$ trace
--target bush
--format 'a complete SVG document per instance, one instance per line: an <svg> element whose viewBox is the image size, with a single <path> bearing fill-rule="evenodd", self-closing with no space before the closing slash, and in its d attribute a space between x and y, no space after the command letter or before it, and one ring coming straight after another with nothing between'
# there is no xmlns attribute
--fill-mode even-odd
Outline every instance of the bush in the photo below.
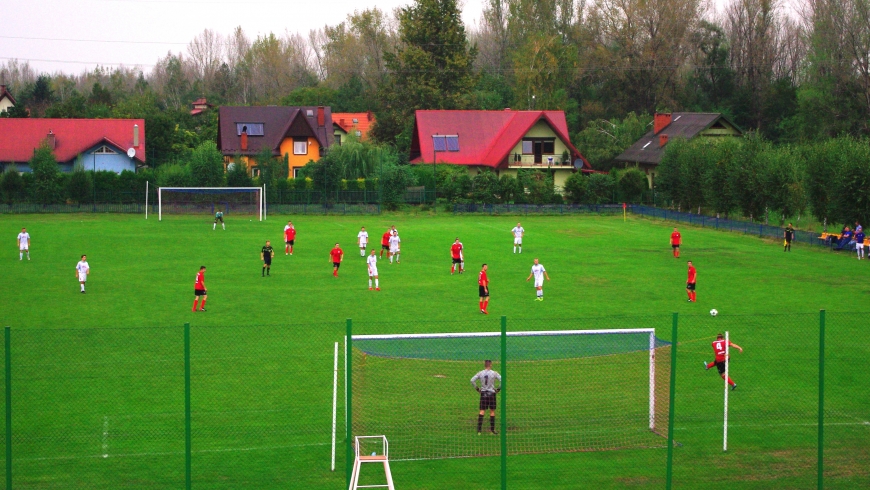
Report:
<svg viewBox="0 0 870 490"><path fill-rule="evenodd" d="M223 157L221 153L217 148L214 142L209 141L199 144L191 153L189 159L189 168L192 185L198 187L221 187L225 185L225 178L223 164Z"/></svg>
<svg viewBox="0 0 870 490"><path fill-rule="evenodd" d="M66 194L71 201L79 204L84 203L91 202L93 198L92 176L87 172L78 164L76 164L68 182Z"/></svg>
<svg viewBox="0 0 870 490"><path fill-rule="evenodd" d="M381 164L380 173L380 177L382 184L382 204L388 209L393 210L397 209L399 205L405 202L405 196L407 188L415 185L416 181L415 174L409 165L400 165L391 161L386 161Z"/></svg>
<svg viewBox="0 0 870 490"><path fill-rule="evenodd" d="M609 174L593 174L589 176L587 183L587 203L592 204L599 204L612 202L613 198L613 180Z"/></svg>
<svg viewBox="0 0 870 490"><path fill-rule="evenodd" d="M188 167L186 165L176 164L166 164L159 167L157 174L157 184L161 187L185 187L190 186L190 176Z"/></svg>
<svg viewBox="0 0 870 490"><path fill-rule="evenodd" d="M573 204L585 203L587 198L587 185L588 177L580 172L577 172L568 177L565 183L564 190L566 199Z"/></svg>
<svg viewBox="0 0 870 490"><path fill-rule="evenodd" d="M8 165L0 178L0 191L2 191L2 200L8 204L24 199L25 183L18 171L15 165Z"/></svg>
<svg viewBox="0 0 870 490"><path fill-rule="evenodd" d="M500 189L501 189L499 180L495 173L489 170L483 170L476 175L472 181L472 199L477 203L491 204L501 202Z"/></svg>
<svg viewBox="0 0 870 490"><path fill-rule="evenodd" d="M515 202L518 192L518 184L516 178L509 175L502 175L499 180L499 192L502 202L507 203Z"/></svg>
<svg viewBox="0 0 870 490"><path fill-rule="evenodd" d="M61 202L62 198L58 164L51 149L45 143L35 150L34 155L29 162L33 178L33 187L32 196L35 202L47 204Z"/></svg>
<svg viewBox="0 0 870 490"><path fill-rule="evenodd" d="M235 162L229 164L226 175L227 186L232 187L253 187L254 183L253 180L249 174L246 166L242 163L240 158L236 158Z"/></svg>
<svg viewBox="0 0 870 490"><path fill-rule="evenodd" d="M621 197L624 202L639 202L643 194L649 187L648 181L646 176L643 172L636 168L630 168L620 172L617 184L618 190Z"/></svg>

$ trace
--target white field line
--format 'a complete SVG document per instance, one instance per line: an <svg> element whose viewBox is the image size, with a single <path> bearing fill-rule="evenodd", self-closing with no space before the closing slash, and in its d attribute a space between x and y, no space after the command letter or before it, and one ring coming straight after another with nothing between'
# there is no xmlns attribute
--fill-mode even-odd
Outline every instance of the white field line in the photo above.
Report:
<svg viewBox="0 0 870 490"><path fill-rule="evenodd" d="M325 443L318 443L287 445L241 448L208 449L204 450L195 450L191 452L197 454L208 453L235 452L243 452L292 448L300 447L323 446L331 445L330 441ZM14 458L15 460L22 461L67 460L101 458L105 456L99 455L82 455L80 456L35 457ZM169 452L132 453L112 455L114 458L121 457L146 457L176 455L184 454L184 451L171 451Z"/></svg>
<svg viewBox="0 0 870 490"><path fill-rule="evenodd" d="M108 455L108 434L109 420L108 416L104 416L103 422L102 443L102 457L107 459Z"/></svg>
<svg viewBox="0 0 870 490"><path fill-rule="evenodd" d="M770 427L816 427L818 423L786 423L782 424L729 424L729 427L745 427L749 428ZM870 421L861 421L859 422L849 422L827 423L823 424L827 427L830 426L866 426L870 427ZM683 430L687 431L700 430L696 428L680 427L675 427L675 430Z"/></svg>

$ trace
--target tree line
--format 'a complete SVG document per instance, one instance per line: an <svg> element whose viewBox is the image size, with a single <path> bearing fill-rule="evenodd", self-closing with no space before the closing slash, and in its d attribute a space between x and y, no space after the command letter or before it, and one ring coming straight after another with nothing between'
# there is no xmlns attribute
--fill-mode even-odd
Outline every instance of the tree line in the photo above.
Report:
<svg viewBox="0 0 870 490"><path fill-rule="evenodd" d="M10 116L55 117L145 117L151 166L171 163L203 142L217 139L214 112L191 118L188 104L200 96L217 105L331 105L336 112L373 110L378 118L373 133L378 142L394 146L401 153L407 152L415 109L549 109L565 111L572 137L587 154L620 140L607 127L635 112L641 120L654 111L722 112L743 129L754 131L775 144L808 142L843 135L858 137L870 135L870 5L865 0L802 0L792 7L778 0L732 0L721 13L712 11L700 0L488 0L478 25L463 26L457 0L418 0L391 13L375 8L354 12L338 24L280 36L271 33L252 38L240 28L226 35L207 29L193 39L184 52L167 54L148 72L132 67L100 68L81 74L39 74L28 63L12 60L0 65L0 81L8 85L20 103ZM608 170L615 150L595 159L596 168Z"/></svg>
<svg viewBox="0 0 870 490"><path fill-rule="evenodd" d="M776 215L780 222L811 215L821 223L838 224L867 223L870 218L870 140L845 136L818 142L790 145L775 145L758 135L745 138L697 139L688 141L680 139L669 142L658 170L655 189L677 209L695 213L708 212L727 217L740 216L757 220L767 220L770 214Z"/></svg>

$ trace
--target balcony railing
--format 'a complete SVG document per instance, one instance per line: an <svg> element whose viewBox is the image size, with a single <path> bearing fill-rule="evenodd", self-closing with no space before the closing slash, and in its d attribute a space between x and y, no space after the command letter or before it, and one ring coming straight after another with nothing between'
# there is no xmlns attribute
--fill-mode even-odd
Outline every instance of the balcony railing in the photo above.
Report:
<svg viewBox="0 0 870 490"><path fill-rule="evenodd" d="M561 155L549 155L545 154L540 156L540 162L535 162L536 155L514 153L514 154L509 155L509 168L530 167L569 167L573 165L570 159L565 160L564 163Z"/></svg>

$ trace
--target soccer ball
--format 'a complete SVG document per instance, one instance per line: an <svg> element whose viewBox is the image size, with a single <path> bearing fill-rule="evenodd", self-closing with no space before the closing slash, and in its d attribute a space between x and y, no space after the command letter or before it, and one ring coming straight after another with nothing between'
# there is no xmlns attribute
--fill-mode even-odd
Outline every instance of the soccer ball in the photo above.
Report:
<svg viewBox="0 0 870 490"><path fill-rule="evenodd" d="M710 315L715 317L716 316L718 315L718 310L714 309L711 309L710 311Z"/></svg>

